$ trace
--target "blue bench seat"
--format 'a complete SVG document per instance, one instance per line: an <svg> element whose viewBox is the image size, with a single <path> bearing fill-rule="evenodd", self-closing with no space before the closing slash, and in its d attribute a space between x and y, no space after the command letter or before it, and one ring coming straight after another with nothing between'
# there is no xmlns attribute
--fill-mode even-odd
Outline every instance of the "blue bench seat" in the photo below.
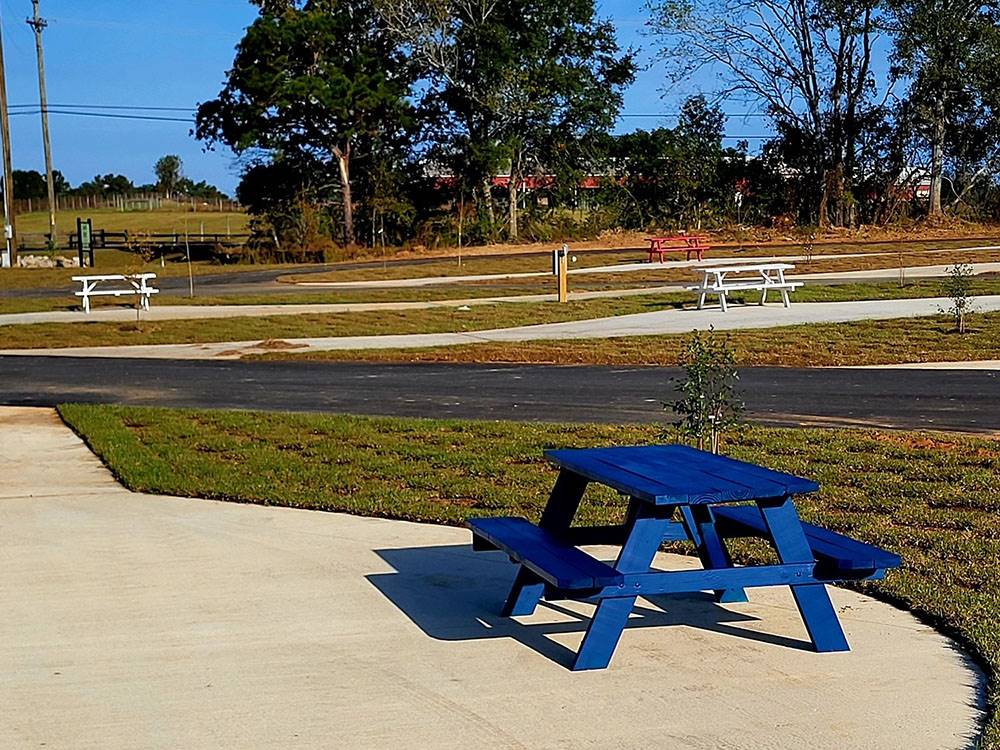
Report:
<svg viewBox="0 0 1000 750"><path fill-rule="evenodd" d="M874 546L817 526L803 523L802 526L818 565L818 573L831 578L843 577L848 578L867 577L875 573L901 566L901 559L898 555ZM768 529L759 509L754 506L713 507L718 530L725 536L752 536L769 537Z"/></svg>
<svg viewBox="0 0 1000 750"><path fill-rule="evenodd" d="M591 590L623 584L624 576L607 564L593 557L522 518L511 517L473 519L466 523L472 531L475 550L498 549L504 551L513 561L521 564L534 573L542 580L559 589L572 591Z"/></svg>

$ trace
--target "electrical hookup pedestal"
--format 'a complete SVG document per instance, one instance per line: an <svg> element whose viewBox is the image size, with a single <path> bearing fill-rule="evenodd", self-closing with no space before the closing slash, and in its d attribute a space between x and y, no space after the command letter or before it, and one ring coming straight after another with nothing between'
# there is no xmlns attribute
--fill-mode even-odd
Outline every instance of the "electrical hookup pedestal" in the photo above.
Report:
<svg viewBox="0 0 1000 750"><path fill-rule="evenodd" d="M6 224L3 228L3 234L4 240L2 248L0 248L0 267L4 268L8 268L12 267L12 255L11 247L13 243L14 231L12 225Z"/></svg>
<svg viewBox="0 0 1000 750"><path fill-rule="evenodd" d="M568 302L568 267L570 260L576 261L575 256L570 259L568 246L564 243L560 249L553 250L552 265L552 274L557 278L558 290L558 303L564 303Z"/></svg>
<svg viewBox="0 0 1000 750"><path fill-rule="evenodd" d="M80 267L94 267L93 227L91 218L85 220L77 218L77 243L79 263Z"/></svg>

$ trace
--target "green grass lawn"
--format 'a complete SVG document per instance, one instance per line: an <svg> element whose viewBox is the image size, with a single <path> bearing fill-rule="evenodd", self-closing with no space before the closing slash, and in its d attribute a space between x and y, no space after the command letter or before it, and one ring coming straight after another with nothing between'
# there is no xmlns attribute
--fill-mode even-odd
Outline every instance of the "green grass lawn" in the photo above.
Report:
<svg viewBox="0 0 1000 750"><path fill-rule="evenodd" d="M542 459L542 449L656 442L658 427L451 421L70 405L59 408L64 420L80 434L125 485L137 491L360 514L457 525L469 517L514 514L537 520L555 473ZM995 713L1000 636L1000 441L945 434L843 430L812 430L751 427L724 448L731 456L816 479L823 489L817 495L801 498L798 506L805 519L900 553L905 564L881 582L863 585L866 591L906 607L961 641L984 666L989 677L989 716L982 747L1000 749L1000 730ZM609 491L587 496L579 523L613 523L622 519L622 500ZM741 561L760 561L768 553L749 543L734 550Z"/></svg>

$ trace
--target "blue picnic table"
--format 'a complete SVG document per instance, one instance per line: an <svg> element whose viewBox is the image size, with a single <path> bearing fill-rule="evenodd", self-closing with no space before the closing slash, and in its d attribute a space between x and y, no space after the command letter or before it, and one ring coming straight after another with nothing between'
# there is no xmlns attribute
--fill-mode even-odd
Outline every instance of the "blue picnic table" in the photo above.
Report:
<svg viewBox="0 0 1000 750"><path fill-rule="evenodd" d="M520 566L501 613L505 616L531 615L540 599L589 601L597 605L575 660L573 670L607 668L638 596L712 591L720 602L745 602L747 587L789 585L813 645L818 652L847 651L849 647L825 586L826 582L877 579L902 563L897 555L838 533L801 522L794 504L794 496L818 491L815 481L680 445L659 445L546 451L545 456L561 469L538 526L520 517L477 518L469 521L475 550L501 550ZM622 525L575 526L571 525L590 482L605 484L628 498L626 517ZM727 537L756 536L770 541L778 556L779 564L734 567L726 547ZM665 541L693 541L704 569L661 571L649 569L658 550ZM621 551L613 565L597 559L578 547L593 544L620 545Z"/></svg>

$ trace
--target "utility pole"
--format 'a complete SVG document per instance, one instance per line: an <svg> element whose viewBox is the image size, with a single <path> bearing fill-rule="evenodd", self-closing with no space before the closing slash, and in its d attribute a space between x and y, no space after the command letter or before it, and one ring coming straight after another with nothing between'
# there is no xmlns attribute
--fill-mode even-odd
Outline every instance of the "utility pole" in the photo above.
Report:
<svg viewBox="0 0 1000 750"><path fill-rule="evenodd" d="M51 147L49 130L46 87L42 39L42 32L47 26L47 21L41 18L39 14L39 0L33 0L33 18L27 19L27 23L34 29L37 58L41 119L44 150L49 211L49 231L50 241L53 247L57 244L55 190L53 175Z"/></svg>
<svg viewBox="0 0 1000 750"><path fill-rule="evenodd" d="M4 212L4 232L6 247L6 258L12 266L16 265L17 255L17 241L14 203L10 131L9 122L5 67L3 54L2 19L0 19L0 137L2 141Z"/></svg>

